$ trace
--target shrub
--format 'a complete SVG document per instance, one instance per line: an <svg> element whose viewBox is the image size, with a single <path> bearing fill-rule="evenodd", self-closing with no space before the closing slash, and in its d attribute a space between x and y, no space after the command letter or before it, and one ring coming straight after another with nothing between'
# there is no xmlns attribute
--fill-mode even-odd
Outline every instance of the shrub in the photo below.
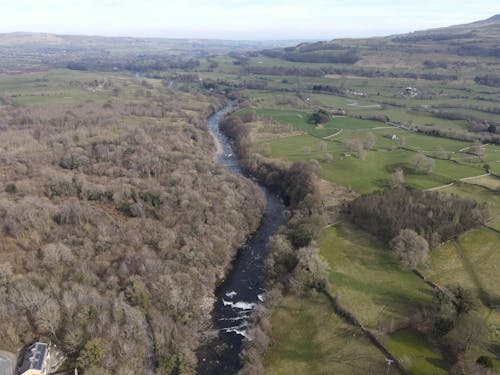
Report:
<svg viewBox="0 0 500 375"><path fill-rule="evenodd" d="M12 194L15 194L17 191L17 186L13 183L8 183L5 188L5 192Z"/></svg>

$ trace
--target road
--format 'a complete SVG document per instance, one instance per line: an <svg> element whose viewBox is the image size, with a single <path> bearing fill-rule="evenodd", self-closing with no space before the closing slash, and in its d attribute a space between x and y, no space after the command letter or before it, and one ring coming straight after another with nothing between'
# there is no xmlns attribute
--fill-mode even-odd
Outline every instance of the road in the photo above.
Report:
<svg viewBox="0 0 500 375"><path fill-rule="evenodd" d="M8 352L0 351L0 375L12 375L14 372L14 368L16 361L16 356L13 354Z"/></svg>

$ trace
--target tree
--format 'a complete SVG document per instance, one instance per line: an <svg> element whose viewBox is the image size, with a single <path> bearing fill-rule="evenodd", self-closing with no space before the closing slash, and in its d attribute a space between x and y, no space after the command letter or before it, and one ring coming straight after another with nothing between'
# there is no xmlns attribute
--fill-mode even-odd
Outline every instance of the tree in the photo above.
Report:
<svg viewBox="0 0 500 375"><path fill-rule="evenodd" d="M105 356L105 348L101 339L96 338L87 342L84 347L81 351L77 359L77 363L80 368L85 369L94 366L99 366L101 361Z"/></svg>
<svg viewBox="0 0 500 375"><path fill-rule="evenodd" d="M474 143L470 146L469 150L472 154L476 155L481 158L484 157L484 149L480 146L482 146L481 142L477 141L472 142Z"/></svg>
<svg viewBox="0 0 500 375"><path fill-rule="evenodd" d="M330 118L329 115L326 111L322 110L318 110L320 111L315 112L309 117L308 122L312 124L318 125L319 124L327 124Z"/></svg>
<svg viewBox="0 0 500 375"><path fill-rule="evenodd" d="M432 172L435 165L435 161L432 159L428 157L421 152L418 152L414 157L413 161L414 163L415 170L418 171L421 169L427 174L431 173Z"/></svg>
<svg viewBox="0 0 500 375"><path fill-rule="evenodd" d="M37 309L33 313L35 321L35 325L40 332L50 333L54 336L56 336L56 332L60 325L62 320L61 311L59 305L55 299L51 298L46 301Z"/></svg>
<svg viewBox="0 0 500 375"><path fill-rule="evenodd" d="M327 143L324 141L320 141L318 144L318 149L323 152L327 150Z"/></svg>
<svg viewBox="0 0 500 375"><path fill-rule="evenodd" d="M290 242L284 235L275 235L270 238L268 246L269 246L269 254L266 260L266 272L269 277L274 278L278 278L292 271L296 267L298 260Z"/></svg>
<svg viewBox="0 0 500 375"><path fill-rule="evenodd" d="M488 331L482 319L474 314L467 314L460 317L457 321L454 328L445 336L445 340L452 350L459 352L466 353L473 347L483 345L488 336Z"/></svg>
<svg viewBox="0 0 500 375"><path fill-rule="evenodd" d="M432 173L433 170L435 166L435 162L434 159L427 157L426 157L423 162L423 168L426 174Z"/></svg>
<svg viewBox="0 0 500 375"><path fill-rule="evenodd" d="M402 229L399 233L390 243L390 245L394 255L406 269L414 269L419 265L424 263L428 260L429 247L427 242L424 238L420 236L414 231L410 229Z"/></svg>
<svg viewBox="0 0 500 375"><path fill-rule="evenodd" d="M251 110L246 112L242 115L242 121L245 123L253 122L257 120L257 115L255 111Z"/></svg>
<svg viewBox="0 0 500 375"><path fill-rule="evenodd" d="M328 284L329 270L329 266L323 257L320 256L318 248L309 246L298 249L298 263L293 273L294 279L300 287L313 288L320 290L325 290Z"/></svg>
<svg viewBox="0 0 500 375"><path fill-rule="evenodd" d="M365 140L364 141L364 147L367 151L368 150L372 149L375 143L376 138L373 132L369 131L366 136Z"/></svg>
<svg viewBox="0 0 500 375"><path fill-rule="evenodd" d="M437 146L433 148L433 156L437 158L445 158L446 154L444 148L440 146Z"/></svg>
<svg viewBox="0 0 500 375"><path fill-rule="evenodd" d="M417 152L413 158L413 162L415 170L419 170L420 167L426 157L422 152Z"/></svg>
<svg viewBox="0 0 500 375"><path fill-rule="evenodd" d="M353 138L347 139L343 141L343 145L346 152L351 152L356 153L357 157L362 160L364 160L366 156L366 152L363 147L363 143L361 141L358 137Z"/></svg>
<svg viewBox="0 0 500 375"><path fill-rule="evenodd" d="M329 163L333 161L333 155L330 153L325 153L324 156L324 162Z"/></svg>
<svg viewBox="0 0 500 375"><path fill-rule="evenodd" d="M397 143L398 147L404 147L406 144L406 138L405 136L401 136L397 139Z"/></svg>
<svg viewBox="0 0 500 375"><path fill-rule="evenodd" d="M396 168L396 169L391 175L390 179L389 184L392 189L399 187L401 187L405 182L404 173L402 168Z"/></svg>

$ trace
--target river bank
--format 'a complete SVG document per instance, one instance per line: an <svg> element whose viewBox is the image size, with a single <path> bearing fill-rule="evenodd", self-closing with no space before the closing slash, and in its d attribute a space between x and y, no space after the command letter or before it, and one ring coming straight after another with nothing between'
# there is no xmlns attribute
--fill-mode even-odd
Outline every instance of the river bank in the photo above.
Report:
<svg viewBox="0 0 500 375"><path fill-rule="evenodd" d="M243 340L251 339L247 332L248 321L252 312L265 298L264 281L264 262L268 251L267 244L270 238L280 226L285 224L285 208L280 199L263 185L258 185L266 197L266 209L260 225L258 229L238 252L231 269L223 282L215 292L215 302L212 315L213 326L217 332L217 336L198 352L198 374L204 375L213 374L234 374L242 367L240 356ZM208 127L218 146L216 158L217 162L235 173L245 176L244 172L240 165L231 141L219 130L219 123L225 114L231 110L231 102L228 105L211 116L208 121Z"/></svg>

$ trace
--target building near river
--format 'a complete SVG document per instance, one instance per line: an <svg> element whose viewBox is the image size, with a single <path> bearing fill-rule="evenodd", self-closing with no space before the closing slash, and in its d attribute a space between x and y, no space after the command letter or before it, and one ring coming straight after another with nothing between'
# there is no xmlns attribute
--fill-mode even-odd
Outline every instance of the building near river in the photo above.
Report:
<svg viewBox="0 0 500 375"><path fill-rule="evenodd" d="M49 346L47 344L40 342L35 342L29 346L24 352L23 361L21 365L18 369L17 374L22 375L47 375L48 373L50 354Z"/></svg>

